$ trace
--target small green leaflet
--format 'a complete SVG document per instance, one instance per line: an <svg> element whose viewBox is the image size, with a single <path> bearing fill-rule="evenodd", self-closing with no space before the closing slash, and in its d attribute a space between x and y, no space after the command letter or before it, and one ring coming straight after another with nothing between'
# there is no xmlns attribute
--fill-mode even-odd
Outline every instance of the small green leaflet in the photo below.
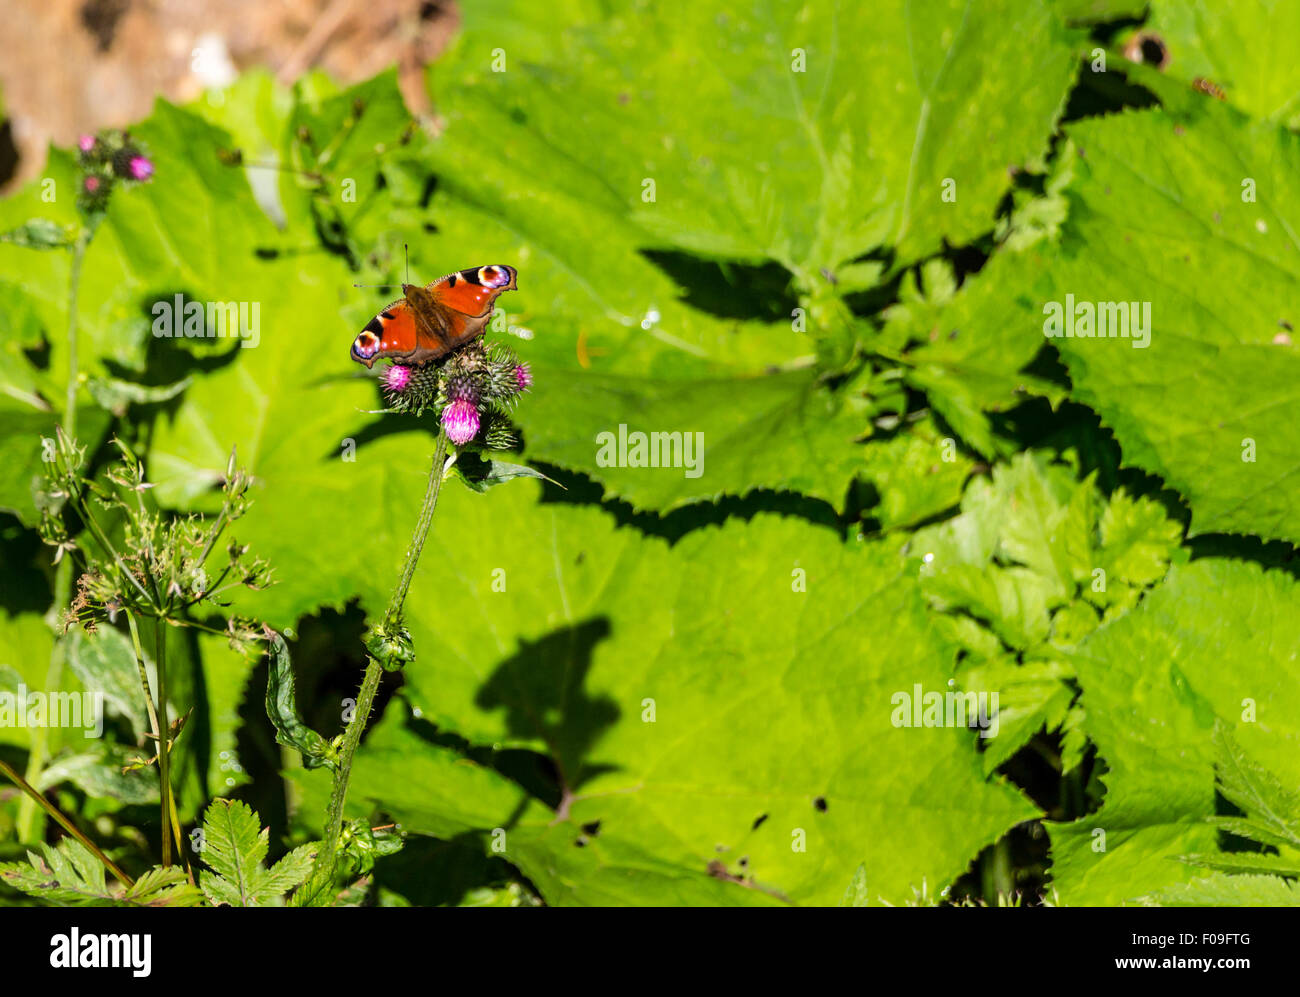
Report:
<svg viewBox="0 0 1300 997"><path fill-rule="evenodd" d="M285 894L303 882L311 870L318 846L313 842L295 849L269 869L261 865L268 852L269 829L261 828L257 815L242 801L217 799L209 806L204 818L201 855L204 862L212 870L200 872L200 886L210 902L217 906L280 906Z"/></svg>

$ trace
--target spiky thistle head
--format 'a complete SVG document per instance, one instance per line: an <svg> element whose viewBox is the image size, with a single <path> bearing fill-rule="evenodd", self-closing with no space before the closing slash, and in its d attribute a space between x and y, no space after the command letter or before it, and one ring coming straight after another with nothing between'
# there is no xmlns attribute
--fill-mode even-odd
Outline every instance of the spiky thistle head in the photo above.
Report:
<svg viewBox="0 0 1300 997"><path fill-rule="evenodd" d="M83 134L77 139L78 161L82 174L78 192L78 206L85 215L97 215L103 212L114 189L121 182L132 184L149 181L155 173L154 163L139 146L132 141L128 133L113 129L108 129L95 134Z"/></svg>
<svg viewBox="0 0 1300 997"><path fill-rule="evenodd" d="M381 385L388 407L395 411L420 415L428 408L437 404L441 388L440 371L432 364L411 365L393 362L383 373L380 378Z"/></svg>
<svg viewBox="0 0 1300 997"><path fill-rule="evenodd" d="M380 376L380 384L390 410L419 415L431 408L437 413L450 441L458 447L472 445L490 450L510 449L518 444L507 418L520 394L532 384L531 372L507 345L487 344L478 338L442 359L421 364L392 363Z"/></svg>

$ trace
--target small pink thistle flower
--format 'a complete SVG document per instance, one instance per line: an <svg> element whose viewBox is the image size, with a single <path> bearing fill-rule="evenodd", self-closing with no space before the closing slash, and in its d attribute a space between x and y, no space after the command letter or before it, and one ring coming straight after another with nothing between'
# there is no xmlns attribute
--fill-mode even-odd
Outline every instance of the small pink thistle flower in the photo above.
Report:
<svg viewBox="0 0 1300 997"><path fill-rule="evenodd" d="M99 190L101 185L100 177L93 175L85 177L84 184L84 188L87 194L95 195Z"/></svg>
<svg viewBox="0 0 1300 997"><path fill-rule="evenodd" d="M522 363L515 366L515 375L518 391L523 392L527 390L533 382L531 371L527 364Z"/></svg>
<svg viewBox="0 0 1300 997"><path fill-rule="evenodd" d="M381 377L383 388L390 394L398 395L405 391L411 381L411 371L409 367L401 364L392 364L385 371Z"/></svg>
<svg viewBox="0 0 1300 997"><path fill-rule="evenodd" d="M90 153L95 146L96 140L94 136L89 134L83 134L78 139L78 147L81 152L86 153Z"/></svg>
<svg viewBox="0 0 1300 997"><path fill-rule="evenodd" d="M131 158L128 165L128 171L131 178L137 181L146 181L150 179L154 172L154 166L150 159L140 155Z"/></svg>
<svg viewBox="0 0 1300 997"><path fill-rule="evenodd" d="M458 446L463 445L471 440L478 433L480 426L480 418L477 408L466 399L458 399L451 402L443 411L441 420L449 439Z"/></svg>

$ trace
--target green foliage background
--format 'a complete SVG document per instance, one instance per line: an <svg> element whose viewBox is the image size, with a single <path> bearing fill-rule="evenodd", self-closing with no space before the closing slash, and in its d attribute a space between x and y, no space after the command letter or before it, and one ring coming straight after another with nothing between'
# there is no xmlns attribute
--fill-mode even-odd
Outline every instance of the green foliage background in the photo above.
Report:
<svg viewBox="0 0 1300 997"><path fill-rule="evenodd" d="M351 789L350 815L401 823L408 847L377 862L370 900L390 904L517 902L535 892L546 904L833 904L853 879L865 901L901 904L944 889L990 902L1011 890L1068 904L1120 904L1201 887L1218 902L1294 902L1288 882L1176 859L1242 852L1244 839L1206 819L1238 811L1216 789L1216 721L1287 788L1300 783L1300 672L1292 544L1300 537L1300 439L1290 415L1300 361L1287 333L1300 318L1299 73L1278 47L1296 33L1254 2L1152 3L1144 17L1172 54L1164 73L1121 57L1143 5L1047 0L707 3L472 2L455 47L428 70L438 128L413 128L390 73L346 90L314 74L287 90L258 72L187 107L162 102L131 131L156 161L154 182L116 196L88 254L78 308L83 443L131 438L165 507L205 510L234 445L255 476L256 506L236 534L275 566L277 585L237 605L277 629L298 629L295 661L321 729L332 735L359 676L358 609L382 610L402 560L433 446L430 423L382 414L375 383L347 357L352 335L391 294L352 287L401 279L404 243L419 280L475 264L510 263L521 275L495 330L534 367L536 385L517 410L523 457L566 487L525 479L484 493L447 489L407 605L418 656L361 747ZM51 653L49 555L34 538L33 482L65 396L68 256L0 243L0 596L0 687L42 688ZM260 707L267 669L210 637L175 641L187 675L174 709L197 708L183 741L181 814L191 827L215 796L239 795L271 823L276 857L316 835L329 779L281 757ZM120 748L139 739L131 650L115 631L62 646L79 681L118 694L113 740L92 744L64 731L43 783L127 863L156 828L156 786L120 775ZM260 305L261 343L154 339L149 306L175 296ZM916 687L999 692L1001 734L893 727L891 696ZM704 433L704 475L597 465L595 435L618 428ZM1043 338L1043 302L1150 300L1152 342ZM52 150L53 203L37 184L0 203L0 231L39 217L74 225L75 160ZM22 767L29 732L0 728L0 754ZM322 181L223 161L237 147L248 164L275 162L320 173ZM12 852L14 798L1 798L0 841ZM1223 87L1224 102L1193 90L1197 77Z"/></svg>

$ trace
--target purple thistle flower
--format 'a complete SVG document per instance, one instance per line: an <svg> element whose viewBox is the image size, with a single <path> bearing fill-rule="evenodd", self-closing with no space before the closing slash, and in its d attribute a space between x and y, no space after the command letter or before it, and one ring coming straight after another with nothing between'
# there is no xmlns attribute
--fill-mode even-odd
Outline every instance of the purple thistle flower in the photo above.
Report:
<svg viewBox="0 0 1300 997"><path fill-rule="evenodd" d="M388 393L396 395L405 391L411 381L411 371L409 367L401 364L391 364L380 377L383 387Z"/></svg>
<svg viewBox="0 0 1300 997"><path fill-rule="evenodd" d="M527 364L521 363L516 366L514 371L517 385L517 390L521 392L525 391L530 387L533 382L531 371Z"/></svg>
<svg viewBox="0 0 1300 997"><path fill-rule="evenodd" d="M150 179L154 172L154 165L148 158L141 155L138 155L131 158L128 165L128 171L131 178L137 181L146 181Z"/></svg>
<svg viewBox="0 0 1300 997"><path fill-rule="evenodd" d="M449 439L458 446L463 445L471 440L478 433L480 426L480 418L477 408L466 399L457 399L446 406L442 413L441 420Z"/></svg>
<svg viewBox="0 0 1300 997"><path fill-rule="evenodd" d="M89 134L83 134L78 139L78 148L83 153L90 153L95 146L96 140L94 136Z"/></svg>

